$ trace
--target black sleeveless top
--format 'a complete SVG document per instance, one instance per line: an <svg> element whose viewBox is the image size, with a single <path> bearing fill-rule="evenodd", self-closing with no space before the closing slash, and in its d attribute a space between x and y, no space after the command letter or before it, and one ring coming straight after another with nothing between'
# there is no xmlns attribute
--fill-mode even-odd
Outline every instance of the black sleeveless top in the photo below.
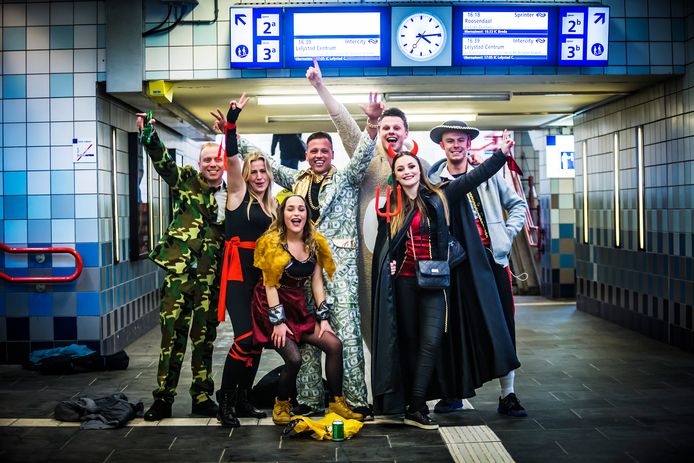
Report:
<svg viewBox="0 0 694 463"><path fill-rule="evenodd" d="M280 285L288 287L298 287L303 286L304 282L312 276L316 263L315 255L313 253L304 261L300 261L290 254L291 258L290 262L285 268L280 280ZM285 250L288 251L285 244Z"/></svg>
<svg viewBox="0 0 694 463"><path fill-rule="evenodd" d="M260 204L254 200L251 206L249 215L248 208L248 204L250 200L250 193L247 191L240 205L233 211L225 209L225 239L227 240L235 236L239 237L241 241L256 241L269 227L273 219L265 214Z"/></svg>

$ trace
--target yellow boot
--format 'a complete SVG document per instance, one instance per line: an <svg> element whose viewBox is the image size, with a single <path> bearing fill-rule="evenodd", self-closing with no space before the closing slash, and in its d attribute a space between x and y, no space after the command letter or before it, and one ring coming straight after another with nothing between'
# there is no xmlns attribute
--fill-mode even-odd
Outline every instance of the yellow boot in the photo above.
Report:
<svg viewBox="0 0 694 463"><path fill-rule="evenodd" d="M330 401L328 409L329 413L335 413L347 419L352 419L362 421L364 420L364 416L362 414L352 411L351 407L347 403L343 395L334 397L334 401Z"/></svg>
<svg viewBox="0 0 694 463"><path fill-rule="evenodd" d="M284 425L289 424L291 420L290 413L292 406L289 400L280 400L276 398L272 413L273 422L277 425Z"/></svg>

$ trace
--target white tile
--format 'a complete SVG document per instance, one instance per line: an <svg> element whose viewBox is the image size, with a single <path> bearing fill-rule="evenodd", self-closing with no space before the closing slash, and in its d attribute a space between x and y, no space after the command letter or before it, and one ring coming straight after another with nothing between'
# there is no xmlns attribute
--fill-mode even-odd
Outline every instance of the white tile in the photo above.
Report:
<svg viewBox="0 0 694 463"><path fill-rule="evenodd" d="M74 15L74 24L96 24L97 18L97 4L94 2L83 2L79 4L79 8L75 8Z"/></svg>
<svg viewBox="0 0 694 463"><path fill-rule="evenodd" d="M44 97L48 97L50 90L50 80L48 74L41 75L27 75L27 97L31 98Z"/></svg>
<svg viewBox="0 0 694 463"><path fill-rule="evenodd" d="M5 118L1 120L6 123L11 122L25 122L27 113L27 107L25 99L9 99L2 102L2 108L4 117Z"/></svg>
<svg viewBox="0 0 694 463"><path fill-rule="evenodd" d="M51 2L50 15L51 25L69 25L73 24L73 2Z"/></svg>
<svg viewBox="0 0 694 463"><path fill-rule="evenodd" d="M106 53L105 49L98 49L97 52L97 71L100 72L105 72L106 68Z"/></svg>
<svg viewBox="0 0 694 463"><path fill-rule="evenodd" d="M73 75L74 83L74 96L96 96L96 83L97 73L77 73Z"/></svg>
<svg viewBox="0 0 694 463"><path fill-rule="evenodd" d="M196 46L193 51L194 55L194 61L193 65L195 70L202 69L217 69L217 59L216 46Z"/></svg>
<svg viewBox="0 0 694 463"><path fill-rule="evenodd" d="M194 79L194 71L190 70L182 70L180 71L171 71L170 74L170 79L175 80L190 80Z"/></svg>
<svg viewBox="0 0 694 463"><path fill-rule="evenodd" d="M74 27L74 48L97 48L97 25L78 25Z"/></svg>
<svg viewBox="0 0 694 463"><path fill-rule="evenodd" d="M50 50L50 73L69 73L73 72L73 50Z"/></svg>
<svg viewBox="0 0 694 463"><path fill-rule="evenodd" d="M74 51L74 72L97 72L97 49L81 49Z"/></svg>
<svg viewBox="0 0 694 463"><path fill-rule="evenodd" d="M50 154L51 170L67 170L73 168L73 149L71 144L67 146L57 146L51 147Z"/></svg>
<svg viewBox="0 0 694 463"><path fill-rule="evenodd" d="M48 25L50 20L49 3L34 3L28 8L27 15L27 26Z"/></svg>
<svg viewBox="0 0 694 463"><path fill-rule="evenodd" d="M229 22L217 22L217 43L220 44L226 43L230 43L230 29Z"/></svg>
<svg viewBox="0 0 694 463"><path fill-rule="evenodd" d="M10 3L4 5L3 26L6 27L22 26L26 26L26 5L22 3L16 4L8 4Z"/></svg>
<svg viewBox="0 0 694 463"><path fill-rule="evenodd" d="M189 46L193 44L193 30L191 25L180 25L169 32L169 46Z"/></svg>
<svg viewBox="0 0 694 463"><path fill-rule="evenodd" d="M27 51L27 74L32 74L49 73L49 52L46 50L40 50L36 51Z"/></svg>
<svg viewBox="0 0 694 463"><path fill-rule="evenodd" d="M27 49L31 50L34 49L49 49L50 37L49 27L27 27Z"/></svg>
<svg viewBox="0 0 694 463"><path fill-rule="evenodd" d="M169 66L169 51L168 47L149 47L145 49L145 68L147 71L158 70L168 70Z"/></svg>
<svg viewBox="0 0 694 463"><path fill-rule="evenodd" d="M218 46L217 48L218 62L219 70L232 71L230 68L230 46ZM220 78L224 77L220 73Z"/></svg>
<svg viewBox="0 0 694 463"><path fill-rule="evenodd" d="M72 145L73 131L73 122L52 122L50 125L51 134L51 138L50 145Z"/></svg>
<svg viewBox="0 0 694 463"><path fill-rule="evenodd" d="M97 170L75 170L75 193L84 194L97 194Z"/></svg>
<svg viewBox="0 0 694 463"><path fill-rule="evenodd" d="M74 103L74 121L81 121L88 120L92 121L96 119L96 98L75 98Z"/></svg>
<svg viewBox="0 0 694 463"><path fill-rule="evenodd" d="M51 167L50 158L51 155L49 147L27 147L27 168L29 171L38 170L50 170Z"/></svg>
<svg viewBox="0 0 694 463"><path fill-rule="evenodd" d="M74 219L52 219L52 243L75 243L75 223ZM54 261L54 266L59 266L55 260Z"/></svg>
<svg viewBox="0 0 694 463"><path fill-rule="evenodd" d="M49 123L45 122L40 122L36 123L27 123L27 129L31 135L28 140L28 144L32 146L46 146L50 145L50 127Z"/></svg>
<svg viewBox="0 0 694 463"><path fill-rule="evenodd" d="M73 98L50 98L50 111L51 121L55 122L64 121L73 121Z"/></svg>
<svg viewBox="0 0 694 463"><path fill-rule="evenodd" d="M98 225L98 219L94 218L90 218L88 219L80 219L76 220L76 242L99 242ZM80 196L76 197L76 201L80 201Z"/></svg>
<svg viewBox="0 0 694 463"><path fill-rule="evenodd" d="M84 195L76 196L75 201L75 218L92 218L96 219L98 215L97 201L98 195L88 194L90 195Z"/></svg>
<svg viewBox="0 0 694 463"><path fill-rule="evenodd" d="M192 47L169 47L169 54L170 70L192 70L193 59Z"/></svg>
<svg viewBox="0 0 694 463"><path fill-rule="evenodd" d="M96 126L96 121L92 121L88 122L74 122L74 137L81 139L88 140L97 141Z"/></svg>
<svg viewBox="0 0 694 463"><path fill-rule="evenodd" d="M26 74L26 51L9 51L7 52L3 52L3 74Z"/></svg>
<svg viewBox="0 0 694 463"><path fill-rule="evenodd" d="M27 191L28 195L35 195L50 194L50 171L37 171L35 172L27 172Z"/></svg>

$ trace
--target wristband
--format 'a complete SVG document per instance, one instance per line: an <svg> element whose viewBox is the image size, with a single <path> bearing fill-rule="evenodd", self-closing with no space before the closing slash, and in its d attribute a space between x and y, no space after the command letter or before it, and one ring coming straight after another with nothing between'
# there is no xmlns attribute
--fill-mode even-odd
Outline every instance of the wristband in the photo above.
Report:
<svg viewBox="0 0 694 463"><path fill-rule="evenodd" d="M316 308L314 315L317 321L321 321L326 320L329 318L329 314L331 307L330 303L329 305L325 300Z"/></svg>
<svg viewBox="0 0 694 463"><path fill-rule="evenodd" d="M284 309L283 305L280 303L268 309L269 319L272 325L278 325L283 323L286 321Z"/></svg>
<svg viewBox="0 0 694 463"><path fill-rule="evenodd" d="M378 123L374 124L373 124L367 120L367 122L366 124L368 128L373 129L379 129L379 127Z"/></svg>
<svg viewBox="0 0 694 463"><path fill-rule="evenodd" d="M238 106L232 109L231 106L228 111L226 119L227 119L227 124L235 124L240 114L241 110Z"/></svg>
<svg viewBox="0 0 694 463"><path fill-rule="evenodd" d="M232 130L236 129L236 125L235 123L231 123L227 121L225 124L224 129L225 133L228 130Z"/></svg>

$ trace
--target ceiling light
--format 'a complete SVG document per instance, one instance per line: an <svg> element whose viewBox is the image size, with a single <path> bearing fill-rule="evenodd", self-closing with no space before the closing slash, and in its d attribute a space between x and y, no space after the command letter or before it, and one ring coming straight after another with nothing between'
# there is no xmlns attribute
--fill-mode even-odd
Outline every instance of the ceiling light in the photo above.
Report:
<svg viewBox="0 0 694 463"><path fill-rule="evenodd" d="M319 105L323 105L323 102L318 95L270 95L266 96L257 96L257 105L308 105L312 104ZM341 104L369 103L369 98L368 94L338 94L339 95L333 95Z"/></svg>
<svg viewBox="0 0 694 463"><path fill-rule="evenodd" d="M385 101L390 102L430 102L453 101L507 101L511 100L512 92L481 92L477 93L385 93Z"/></svg>
<svg viewBox="0 0 694 463"><path fill-rule="evenodd" d="M477 117L477 114L473 114L469 113L470 114L407 114L407 119L409 123L424 122L436 122L441 123L447 120L459 120L469 122L475 121Z"/></svg>
<svg viewBox="0 0 694 463"><path fill-rule="evenodd" d="M444 113L440 114L416 114L408 113L407 118L409 123L426 122L441 122L453 119L469 122L476 121L477 114L448 114ZM266 116L266 123L289 123L312 122L328 122L332 120L329 115L316 114L318 115L272 115ZM356 121L362 121L366 120L365 114L351 114Z"/></svg>

